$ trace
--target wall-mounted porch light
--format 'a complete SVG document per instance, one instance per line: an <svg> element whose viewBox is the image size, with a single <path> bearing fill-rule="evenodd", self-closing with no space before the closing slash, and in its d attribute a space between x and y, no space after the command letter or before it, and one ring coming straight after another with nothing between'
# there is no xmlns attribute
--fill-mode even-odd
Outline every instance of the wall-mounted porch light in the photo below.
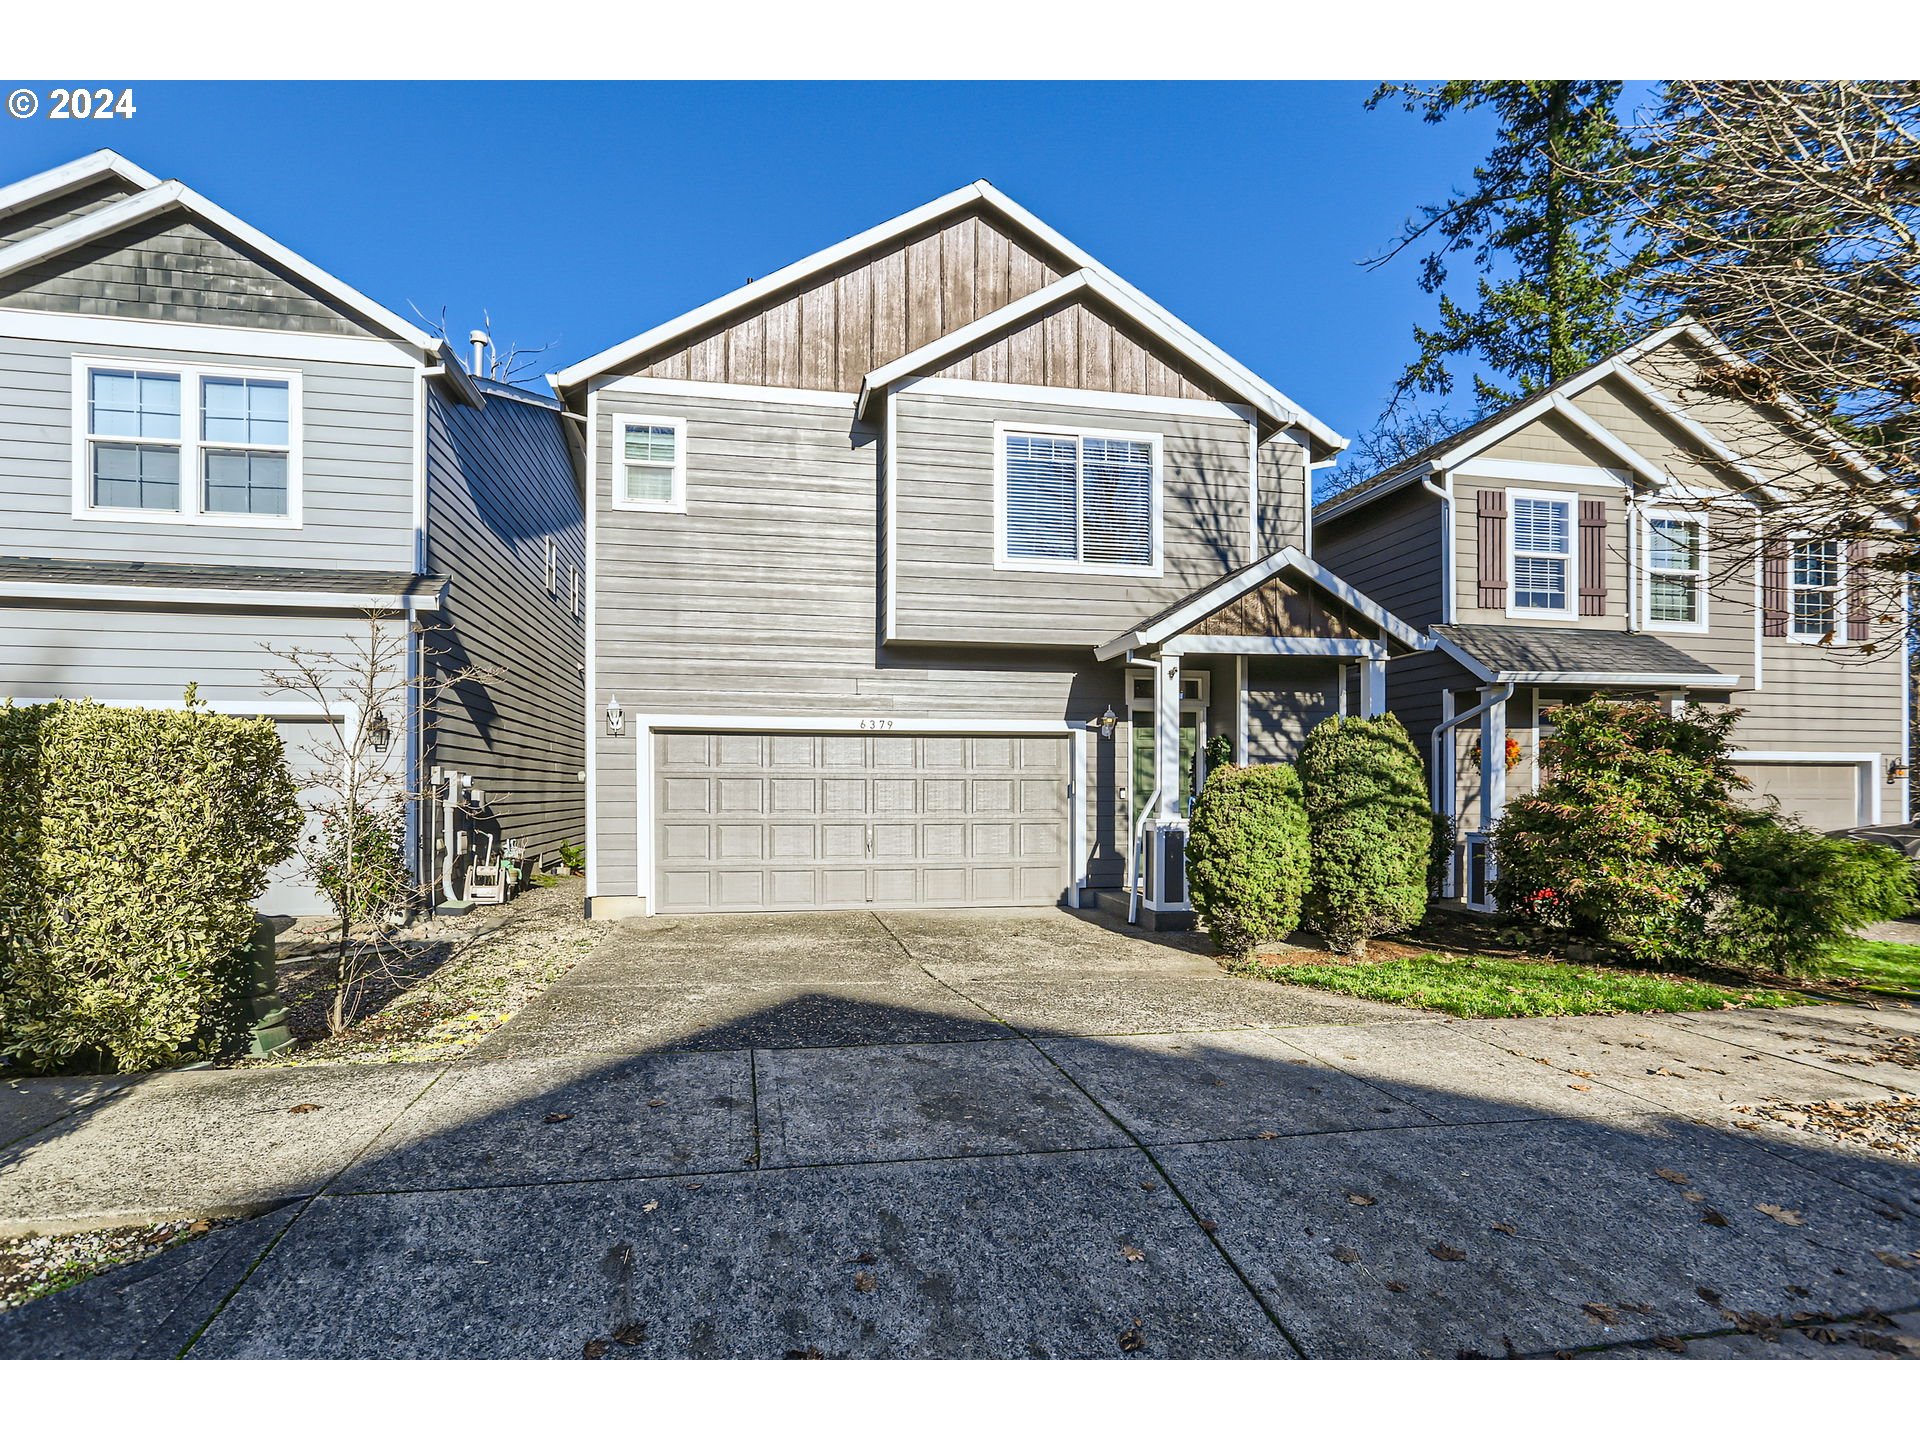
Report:
<svg viewBox="0 0 1920 1440"><path fill-rule="evenodd" d="M385 754L389 749L392 737L390 726L383 710L375 708L368 722L368 739L375 752Z"/></svg>
<svg viewBox="0 0 1920 1440"><path fill-rule="evenodd" d="M624 725L624 715L617 697L610 696L606 709L606 715L608 734L612 736L618 736L623 733Z"/></svg>
<svg viewBox="0 0 1920 1440"><path fill-rule="evenodd" d="M1886 779L1889 784L1908 778L1909 768L1907 763L1897 757L1889 757L1886 769Z"/></svg>
<svg viewBox="0 0 1920 1440"><path fill-rule="evenodd" d="M1112 740L1119 719L1109 703L1102 715L1087 722L1086 729L1097 730L1102 740Z"/></svg>

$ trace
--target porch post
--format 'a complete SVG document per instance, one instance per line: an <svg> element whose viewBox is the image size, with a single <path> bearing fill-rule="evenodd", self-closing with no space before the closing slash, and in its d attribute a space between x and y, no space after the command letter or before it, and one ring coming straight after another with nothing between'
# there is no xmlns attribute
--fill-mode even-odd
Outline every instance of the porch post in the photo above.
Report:
<svg viewBox="0 0 1920 1440"><path fill-rule="evenodd" d="M1383 659L1367 659L1360 662L1360 689L1362 714L1366 718L1376 718L1386 711L1386 665Z"/></svg>
<svg viewBox="0 0 1920 1440"><path fill-rule="evenodd" d="M1171 821L1181 815L1180 724L1182 680L1179 655L1162 653L1156 662L1155 679L1155 778L1157 790L1156 821Z"/></svg>
<svg viewBox="0 0 1920 1440"><path fill-rule="evenodd" d="M1481 700L1487 704L1480 721L1481 775L1481 830L1490 832L1504 813L1506 797L1506 701L1494 701L1502 687L1489 687L1480 689Z"/></svg>
<svg viewBox="0 0 1920 1440"><path fill-rule="evenodd" d="M1248 763L1249 729L1248 656L1242 654L1235 657L1234 675L1235 691L1235 763L1243 766Z"/></svg>

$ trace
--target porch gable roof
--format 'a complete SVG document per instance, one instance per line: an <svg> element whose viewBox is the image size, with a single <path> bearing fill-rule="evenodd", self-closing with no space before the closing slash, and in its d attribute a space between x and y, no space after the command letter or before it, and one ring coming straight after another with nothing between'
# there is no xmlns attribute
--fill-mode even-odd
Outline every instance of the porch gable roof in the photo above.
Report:
<svg viewBox="0 0 1920 1440"><path fill-rule="evenodd" d="M1278 576L1302 584L1343 607L1378 630L1380 639L1405 651L1432 650L1434 642L1291 545L1256 560L1195 591L1095 649L1095 660L1106 661L1132 650L1151 648L1166 642Z"/></svg>
<svg viewBox="0 0 1920 1440"><path fill-rule="evenodd" d="M1642 632L1584 630L1542 626L1445 624L1433 626L1436 648L1485 683L1552 684L1580 686L1730 690L1738 686L1740 676L1726 674L1653 635Z"/></svg>

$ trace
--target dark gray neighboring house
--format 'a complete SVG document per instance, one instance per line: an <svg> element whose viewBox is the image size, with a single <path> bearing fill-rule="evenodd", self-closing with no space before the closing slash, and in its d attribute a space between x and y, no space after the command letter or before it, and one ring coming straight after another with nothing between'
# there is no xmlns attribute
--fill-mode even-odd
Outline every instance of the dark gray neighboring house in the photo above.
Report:
<svg viewBox="0 0 1920 1440"><path fill-rule="evenodd" d="M1311 558L1310 473L1344 443L1336 433L1026 210L981 181L857 235L551 377L568 410L583 417L588 514L589 896L595 914L1086 903L1135 881L1149 921L1176 925L1189 913L1181 858L1189 802L1203 777L1205 738L1224 733L1241 759L1288 759L1312 721L1346 707L1381 708L1387 659L1430 643Z"/></svg>
<svg viewBox="0 0 1920 1440"><path fill-rule="evenodd" d="M456 849L471 855L483 836L518 839L537 861L583 835L581 715L583 513L565 428L551 400L472 379L445 345L186 187L105 151L0 188L0 695L24 701L83 696L113 703L176 706L189 682L215 710L273 717L298 765L331 723L372 724L345 693L324 708L272 692L268 648L345 652L374 624L392 642L399 680L449 663L477 666L490 678L448 693L429 716L406 690L385 725L404 752L409 790L426 791L436 768L470 779L485 801L455 808ZM409 805L409 842L422 873L435 872L447 828L443 805ZM269 913L318 913L321 898L287 872L259 900Z"/></svg>

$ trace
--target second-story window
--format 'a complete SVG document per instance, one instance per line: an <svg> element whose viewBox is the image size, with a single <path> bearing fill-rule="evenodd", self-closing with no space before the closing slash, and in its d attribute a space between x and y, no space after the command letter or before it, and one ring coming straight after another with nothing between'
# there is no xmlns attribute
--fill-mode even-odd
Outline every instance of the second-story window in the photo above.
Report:
<svg viewBox="0 0 1920 1440"><path fill-rule="evenodd" d="M76 412L74 517L170 521L217 525L295 525L299 524L298 376L81 360L75 362Z"/></svg>
<svg viewBox="0 0 1920 1440"><path fill-rule="evenodd" d="M1843 562L1840 543L1835 540L1796 541L1792 548L1790 579L1791 593L1790 635L1799 640L1818 641L1836 633L1839 625Z"/></svg>
<svg viewBox="0 0 1920 1440"><path fill-rule="evenodd" d="M612 504L616 509L685 512L685 421L676 417L616 417Z"/></svg>
<svg viewBox="0 0 1920 1440"><path fill-rule="evenodd" d="M1647 591L1647 619L1653 625L1674 628L1704 628L1706 615L1703 525L1697 520L1657 515L1648 517L1646 535Z"/></svg>
<svg viewBox="0 0 1920 1440"><path fill-rule="evenodd" d="M1011 568L1156 573L1159 567L1160 437L1154 435L1003 429L999 435L999 564Z"/></svg>
<svg viewBox="0 0 1920 1440"><path fill-rule="evenodd" d="M1573 587L1573 500L1566 498L1522 494L1510 493L1511 610L1518 612L1570 616Z"/></svg>

